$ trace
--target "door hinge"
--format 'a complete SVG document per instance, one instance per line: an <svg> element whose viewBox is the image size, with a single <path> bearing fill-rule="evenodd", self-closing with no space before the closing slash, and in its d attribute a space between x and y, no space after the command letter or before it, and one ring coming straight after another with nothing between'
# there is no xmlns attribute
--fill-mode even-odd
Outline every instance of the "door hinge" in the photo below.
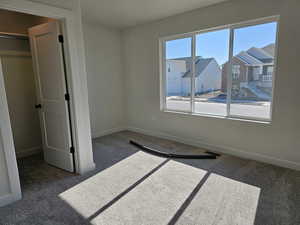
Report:
<svg viewBox="0 0 300 225"><path fill-rule="evenodd" d="M70 97L69 93L66 93L65 95L65 99L66 101L70 101Z"/></svg>
<svg viewBox="0 0 300 225"><path fill-rule="evenodd" d="M63 35L58 35L58 39L60 43L64 43L64 39Z"/></svg>
<svg viewBox="0 0 300 225"><path fill-rule="evenodd" d="M72 145L70 148L70 153L73 153L71 154L75 153L75 149Z"/></svg>
<svg viewBox="0 0 300 225"><path fill-rule="evenodd" d="M36 109L40 108L41 110L42 106L41 104L38 104L36 105L35 106Z"/></svg>

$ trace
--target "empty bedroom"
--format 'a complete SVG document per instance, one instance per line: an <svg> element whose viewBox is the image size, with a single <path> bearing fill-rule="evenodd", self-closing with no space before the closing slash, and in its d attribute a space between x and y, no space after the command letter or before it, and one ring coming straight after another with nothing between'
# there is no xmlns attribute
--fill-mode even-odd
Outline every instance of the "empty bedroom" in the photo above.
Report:
<svg viewBox="0 0 300 225"><path fill-rule="evenodd" d="M300 2L296 0L154 0L97 0L12 0L0 2L0 225L141 225L174 225L293 225L300 224L300 104L299 100L300 16Z"/></svg>

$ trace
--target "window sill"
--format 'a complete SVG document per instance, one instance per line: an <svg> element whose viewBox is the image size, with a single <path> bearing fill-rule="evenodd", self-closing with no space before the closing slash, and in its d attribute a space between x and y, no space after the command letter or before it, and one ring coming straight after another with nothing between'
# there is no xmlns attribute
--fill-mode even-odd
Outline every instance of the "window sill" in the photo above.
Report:
<svg viewBox="0 0 300 225"><path fill-rule="evenodd" d="M223 119L235 121L239 121L246 122L264 124L271 125L271 120L266 119L250 118L237 117L229 116L216 115L210 114L196 113L180 111L170 110L165 109L160 111L167 113L177 114L199 117L206 117L210 118Z"/></svg>

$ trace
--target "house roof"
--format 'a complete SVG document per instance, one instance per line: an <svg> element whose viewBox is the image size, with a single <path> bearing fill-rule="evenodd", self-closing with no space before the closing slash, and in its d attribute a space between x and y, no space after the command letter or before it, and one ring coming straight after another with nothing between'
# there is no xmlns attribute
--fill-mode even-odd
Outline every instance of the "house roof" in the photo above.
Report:
<svg viewBox="0 0 300 225"><path fill-rule="evenodd" d="M273 43L271 44L270 44L262 48L262 50L263 50L267 53L274 58L275 56L275 44Z"/></svg>
<svg viewBox="0 0 300 225"><path fill-rule="evenodd" d="M269 63L273 62L274 58L275 46L273 43L262 48L259 48L253 47L245 51L240 52L239 54L235 56L237 58L243 62L248 65L257 65L265 63Z"/></svg>
<svg viewBox="0 0 300 225"><path fill-rule="evenodd" d="M210 63L210 62L214 60L214 58L201 58L199 57L196 62L195 66L196 74L195 72L195 77L201 76L200 75ZM191 70L189 69L182 77L184 78L189 77L191 77ZM190 64L190 63L191 62L187 63Z"/></svg>
<svg viewBox="0 0 300 225"><path fill-rule="evenodd" d="M240 59L242 61L246 64L250 65L261 64L262 62L256 58L252 56L249 54L248 53L248 52L243 51L241 52L237 55L236 54L236 58Z"/></svg>
<svg viewBox="0 0 300 225"><path fill-rule="evenodd" d="M273 56L272 56L268 53L262 49L253 47L251 48L247 51L247 53L256 58L260 60L260 61L265 63L272 62L273 58Z"/></svg>

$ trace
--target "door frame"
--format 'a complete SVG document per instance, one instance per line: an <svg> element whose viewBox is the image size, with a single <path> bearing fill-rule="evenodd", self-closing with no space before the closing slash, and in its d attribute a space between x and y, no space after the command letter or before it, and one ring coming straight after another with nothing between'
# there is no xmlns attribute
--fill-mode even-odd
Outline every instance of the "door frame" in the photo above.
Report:
<svg viewBox="0 0 300 225"><path fill-rule="evenodd" d="M73 136L75 151L75 163L76 171L80 174L93 170L95 166L92 149L90 123L88 98L87 79L82 28L80 1L76 0L72 3L72 9L61 8L44 3L37 3L36 1L22 0L4 0L0 2L0 9L4 9L19 12L26 13L38 16L54 18L60 20L62 27L62 32L64 36L64 47L67 71L67 77L69 86L70 102L73 132ZM6 161L10 186L10 192L4 198L0 196L0 205L8 204L21 198L21 191L17 164L12 132L11 128L8 108L2 70L0 66L0 138L3 143L4 155Z"/></svg>

